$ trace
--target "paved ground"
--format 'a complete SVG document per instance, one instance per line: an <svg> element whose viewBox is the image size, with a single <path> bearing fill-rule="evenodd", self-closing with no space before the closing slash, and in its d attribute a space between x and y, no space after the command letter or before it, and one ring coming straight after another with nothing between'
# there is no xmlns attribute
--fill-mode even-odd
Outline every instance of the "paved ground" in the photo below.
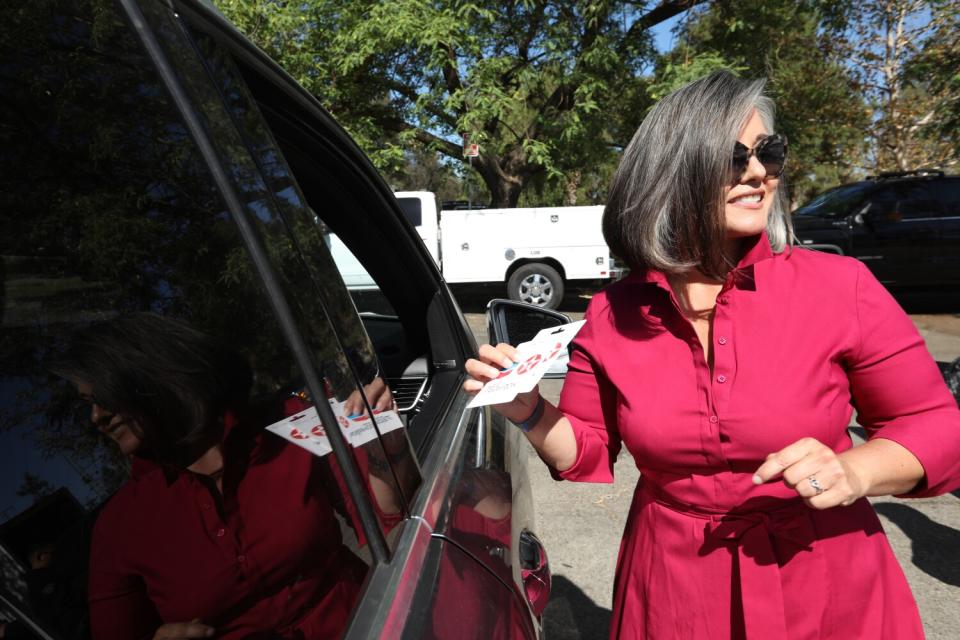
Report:
<svg viewBox="0 0 960 640"><path fill-rule="evenodd" d="M548 640L599 640L605 638L609 620L614 566L622 529L638 474L629 454L622 454L616 468L616 483L609 485L554 482L531 450L531 475L537 512L538 531L549 553L554 576L553 591L545 619ZM921 501L905 501L889 498L874 500L892 545L917 598L928 638L939 640L956 639L960 631L960 489L952 494ZM911 315L936 360L950 361L960 356L960 316L960 306L943 312ZM485 341L484 300L503 294L487 292L460 298L468 319L479 341ZM585 307L585 294L570 293L561 310L578 319ZM551 400L557 399L562 382L549 380L542 385L543 394Z"/></svg>

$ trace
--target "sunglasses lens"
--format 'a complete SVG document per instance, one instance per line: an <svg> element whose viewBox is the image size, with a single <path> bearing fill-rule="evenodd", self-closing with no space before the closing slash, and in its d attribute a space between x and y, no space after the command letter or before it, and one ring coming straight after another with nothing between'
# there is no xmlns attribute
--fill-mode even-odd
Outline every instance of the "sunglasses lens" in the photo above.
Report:
<svg viewBox="0 0 960 640"><path fill-rule="evenodd" d="M748 148L740 142L736 142L734 147L731 166L734 174L738 176L742 174L746 168L749 161L750 152Z"/></svg>
<svg viewBox="0 0 960 640"><path fill-rule="evenodd" d="M786 155L786 144L784 139L780 135L775 135L767 138L760 143L756 150L756 155L758 159L764 167L767 175L771 177L779 176L784 167Z"/></svg>

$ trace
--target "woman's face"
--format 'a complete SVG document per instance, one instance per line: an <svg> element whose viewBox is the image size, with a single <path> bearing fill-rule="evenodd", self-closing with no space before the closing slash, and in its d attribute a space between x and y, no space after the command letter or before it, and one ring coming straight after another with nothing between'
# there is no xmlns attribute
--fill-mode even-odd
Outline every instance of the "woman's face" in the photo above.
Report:
<svg viewBox="0 0 960 640"><path fill-rule="evenodd" d="M77 383L77 389L81 397L91 405L91 411L90 418L100 433L114 441L123 455L131 455L139 449L142 443L142 432L134 419L119 414L115 414L98 404L94 397L91 385L84 383Z"/></svg>
<svg viewBox="0 0 960 640"><path fill-rule="evenodd" d="M766 229L768 215L779 183L778 178L767 178L765 169L756 157L751 154L747 167L741 176L724 189L725 219L727 239L732 240L757 235ZM754 147L760 139L769 134L755 108L738 136L738 141L750 149Z"/></svg>

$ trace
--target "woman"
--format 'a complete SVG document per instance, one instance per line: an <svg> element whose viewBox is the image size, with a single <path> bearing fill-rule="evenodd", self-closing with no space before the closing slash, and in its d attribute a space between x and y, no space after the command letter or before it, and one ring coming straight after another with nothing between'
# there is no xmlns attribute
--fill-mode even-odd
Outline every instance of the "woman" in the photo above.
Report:
<svg viewBox="0 0 960 640"><path fill-rule="evenodd" d="M912 322L862 264L851 259L789 247L791 235L780 177L785 162L786 140L774 133L772 102L762 94L763 83L742 81L727 72L716 72L667 96L651 110L627 148L613 182L603 222L607 244L632 267L632 274L591 299L585 324L575 341L559 407L545 403L536 389L496 408L527 431L529 440L560 479L608 483L622 442L641 470L617 564L611 638L921 638L923 632L913 597L866 496L897 495L917 497L941 494L960 484L960 415ZM512 347L483 345L478 359L468 361L466 391L476 392L517 354ZM854 405L869 441L854 448L846 430Z"/></svg>
<svg viewBox="0 0 960 640"><path fill-rule="evenodd" d="M76 336L57 372L76 383L80 393L91 405L91 421L132 460L132 477L105 505L97 521L92 541L89 588L92 635L95 639L166 638L306 638L338 636L343 629L367 567L343 545L334 510L324 490L323 473L311 453L261 432L263 425L281 416L253 416L271 410L247 406L252 374L243 358L184 324L152 314L139 314L94 325Z"/></svg>

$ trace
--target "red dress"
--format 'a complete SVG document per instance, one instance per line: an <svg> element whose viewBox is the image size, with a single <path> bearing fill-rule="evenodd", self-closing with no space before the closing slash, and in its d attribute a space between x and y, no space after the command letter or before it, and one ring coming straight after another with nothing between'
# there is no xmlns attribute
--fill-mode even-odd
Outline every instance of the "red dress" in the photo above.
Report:
<svg viewBox="0 0 960 640"><path fill-rule="evenodd" d="M150 638L163 622L187 622L196 618L217 628L216 638L337 638L344 629L367 567L341 543L341 534L333 508L326 495L317 457L270 434L238 439L230 437L231 422L228 415L222 502L196 475L188 472L170 474L158 465L135 457L132 477L105 506L97 521L92 545L90 573L91 626L95 640Z"/></svg>
<svg viewBox="0 0 960 640"><path fill-rule="evenodd" d="M869 437L887 438L904 446L921 460L926 476L910 497L942 494L960 484L960 412L910 319L862 264L852 259L800 249L773 255L765 235L760 235L725 283L718 297L712 332L714 367L711 373L693 327L682 317L665 276L658 272L632 275L593 297L574 347L559 406L574 428L578 451L574 465L557 476L575 481L610 482L621 442L626 445L641 472L620 549L614 591L611 638L834 638L907 639L924 637L915 602L871 504L864 498L849 507L811 510L781 481L755 487L750 478L766 455L808 435L840 452L852 446L846 429L854 406Z"/></svg>

